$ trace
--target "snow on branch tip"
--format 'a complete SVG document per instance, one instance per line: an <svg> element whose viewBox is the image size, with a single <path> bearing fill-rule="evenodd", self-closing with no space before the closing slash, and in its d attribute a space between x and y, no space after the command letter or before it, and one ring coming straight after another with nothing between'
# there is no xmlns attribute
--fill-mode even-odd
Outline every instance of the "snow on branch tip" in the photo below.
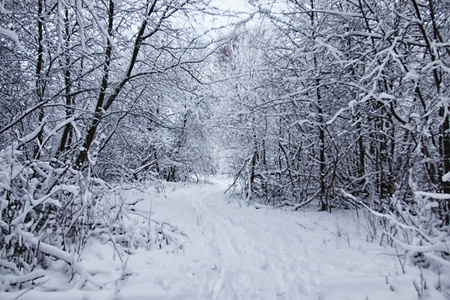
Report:
<svg viewBox="0 0 450 300"><path fill-rule="evenodd" d="M21 44L16 33L14 31L7 29L4 28L0 26L0 35L3 35L14 41L19 49L24 52L25 52L25 49Z"/></svg>

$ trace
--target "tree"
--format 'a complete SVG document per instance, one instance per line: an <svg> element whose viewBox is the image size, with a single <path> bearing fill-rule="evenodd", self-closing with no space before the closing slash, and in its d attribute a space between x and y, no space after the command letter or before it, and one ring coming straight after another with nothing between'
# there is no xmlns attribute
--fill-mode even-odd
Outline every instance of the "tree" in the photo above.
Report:
<svg viewBox="0 0 450 300"><path fill-rule="evenodd" d="M265 163L276 158L278 167L268 167L275 172L264 173L266 182L286 180L288 188L281 198L293 199L300 208L318 197L321 210L337 205L348 205L339 192L342 187L362 197L376 209L393 209L392 197L411 199L410 173L423 190L446 190L447 183L441 180L446 172L447 118L445 102L442 97L442 83L448 75L446 64L448 50L444 42L447 29L442 22L447 6L430 0L426 6L412 1L389 2L355 1L332 2L328 1L287 1L284 5L272 6L261 1L253 4L263 19L271 22L270 29L276 37L268 47L253 41L262 55L257 67L268 71L258 73L253 85L266 87L258 91L258 99L265 99L253 107L260 114L259 118L267 120L272 112L266 108L274 108L281 118L276 126L273 122L256 123L256 128L266 134L274 130L279 138L273 146L265 140ZM253 178L259 177L252 166L248 179L251 187ZM442 211L448 212L447 204L440 203Z"/></svg>
<svg viewBox="0 0 450 300"><path fill-rule="evenodd" d="M75 0L63 1L12 1L0 6L1 99L0 144L0 243L5 246L0 251L0 259L8 261L8 271L15 276L29 275L32 281L42 273L32 271L40 265L51 264L50 256L66 262L82 280L95 282L73 259L95 228L108 230L109 224L96 224L103 211L113 209L103 195L111 186L102 179L115 180L119 178L138 180L150 177L163 177L174 180L185 179L193 174L213 169L208 155L209 147L197 148L192 138L202 142L203 127L195 117L209 108L203 105L201 95L197 94L199 65L213 50L210 39L206 38L191 24L190 15L197 15L208 5L207 1L181 1L175 0L133 1L95 1Z"/></svg>

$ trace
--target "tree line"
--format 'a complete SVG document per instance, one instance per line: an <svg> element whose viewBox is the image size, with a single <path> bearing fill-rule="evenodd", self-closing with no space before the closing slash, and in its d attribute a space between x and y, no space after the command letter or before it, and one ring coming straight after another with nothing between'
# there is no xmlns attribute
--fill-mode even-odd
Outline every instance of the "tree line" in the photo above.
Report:
<svg viewBox="0 0 450 300"><path fill-rule="evenodd" d="M254 6L263 15L256 25L234 36L232 42L221 49L218 60L232 80L228 85L234 96L228 98L231 115L229 122L236 136L246 132L245 143L240 143L241 137L237 138L236 145L247 149L246 156L242 156L237 179L242 180L246 194L260 198L269 203L289 200L300 207L317 198L320 210L329 210L333 207L350 205L341 190L359 197L378 210L396 209L393 198L403 202L413 201L415 191L449 193L449 185L445 175L449 172L448 91L448 64L449 60L448 27L445 21L450 6L440 1L417 2L413 1L287 1L280 8L266 9L262 3ZM435 201L437 206L435 212L448 225L449 201Z"/></svg>
<svg viewBox="0 0 450 300"><path fill-rule="evenodd" d="M404 257L412 257L414 261L432 260L439 266L448 266L448 230L450 221L449 178L450 165L449 120L449 74L450 52L448 20L450 5L444 1L421 1L411 0L389 1L354 0L342 1L312 0L306 1L289 0L285 1L251 1L255 12L252 23L231 35L231 42L221 48L217 56L216 72L230 79L222 84L221 103L227 110L225 137L230 150L229 165L235 176L231 190L247 199L278 207L285 206L297 210L309 205L330 213L333 209L364 209L371 231L369 239L374 239L381 228L382 241L405 249Z"/></svg>
<svg viewBox="0 0 450 300"><path fill-rule="evenodd" d="M92 1L88 0L14 0L0 3L0 217L0 273L13 275L0 276L0 290L6 290L31 286L43 276L38 267L51 268L53 260L66 261L80 286L96 281L72 258L80 253L90 238L108 234L115 245L116 225L124 216L127 199L116 200L118 183L142 182L160 178L171 181L187 180L202 173L213 173L214 167L201 119L209 114L208 104L199 92L200 65L214 50L212 39L203 36L204 31L195 21L209 5L206 1L153 0L145 1L123 0Z"/></svg>

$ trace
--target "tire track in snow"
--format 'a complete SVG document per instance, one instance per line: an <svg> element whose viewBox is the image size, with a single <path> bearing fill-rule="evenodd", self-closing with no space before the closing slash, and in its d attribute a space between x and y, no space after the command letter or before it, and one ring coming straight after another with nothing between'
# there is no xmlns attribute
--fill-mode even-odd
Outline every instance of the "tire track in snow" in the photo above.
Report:
<svg viewBox="0 0 450 300"><path fill-rule="evenodd" d="M196 193L191 190L190 196L183 201L201 222L197 222L195 240L200 246L203 264L200 269L195 266L190 267L202 274L195 278L202 290L198 290L198 299L275 299L286 300L290 299L319 300L350 299L412 299L415 291L411 286L411 280L398 274L397 261L395 257L379 256L387 250L377 245L369 244L357 233L352 232L356 222L343 214L331 215L315 212L291 212L280 209L257 210L253 207L239 207L233 203L228 203L219 186L209 186ZM400 279L407 284L412 291L401 289ZM394 283L394 290L386 283L388 276L390 281ZM361 252L361 244L366 250ZM387 295L387 297L377 297L377 295Z"/></svg>
<svg viewBox="0 0 450 300"><path fill-rule="evenodd" d="M264 220L254 220L243 215L241 210L232 209L231 215L225 203L219 203L217 199L223 200L222 194L217 192L211 192L199 198L191 199L191 204L207 221L204 225L213 227L214 236L209 237L209 247L221 249L217 258L220 271L218 275L214 278L215 282L210 293L212 299L241 299L249 296L255 299L295 299L294 295L304 294L308 290L302 287L307 284L298 269L301 265L301 259L293 259L294 255L287 251L295 251L295 249L286 250L284 243L294 242L294 238L280 237L279 228L271 229L272 224L264 224ZM297 238L295 245L302 240Z"/></svg>
<svg viewBox="0 0 450 300"><path fill-rule="evenodd" d="M208 292L211 296L211 299L220 299L224 297L231 299L237 299L239 293L236 289L232 279L233 274L235 270L236 264L242 264L243 262L239 251L232 241L227 235L228 230L223 229L228 227L222 218L208 208L204 203L204 199L210 199L215 194L213 193L205 195L202 199L191 199L191 204L197 213L200 213L201 218L205 219L208 222L203 222L201 226L211 227L210 229L206 228L202 228L202 233L212 231L213 235L204 235L208 240L208 245L212 250L213 253L217 253L217 260L216 267L219 271L219 273L214 279L214 283L212 286L212 290Z"/></svg>

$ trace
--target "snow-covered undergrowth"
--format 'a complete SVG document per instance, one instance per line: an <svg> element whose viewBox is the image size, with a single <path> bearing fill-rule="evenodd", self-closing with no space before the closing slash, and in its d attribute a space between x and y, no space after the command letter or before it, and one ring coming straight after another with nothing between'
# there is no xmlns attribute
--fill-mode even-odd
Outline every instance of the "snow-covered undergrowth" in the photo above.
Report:
<svg viewBox="0 0 450 300"><path fill-rule="evenodd" d="M222 195L229 182L220 178L215 184L161 183L139 188L121 189L104 196L105 217L83 245L80 256L71 259L92 280L74 288L73 282L78 275L68 276L68 265L65 261L54 262L52 268L36 270L42 275L34 283L22 288L0 293L0 299L242 299L418 299L417 285L423 299L448 299L450 277L448 268L443 265L438 273L424 267L420 269L392 247L379 245L377 240L371 241L371 228L361 213L359 219L354 211L344 211L331 214L306 210L296 212L260 206L242 206L235 200ZM2 276L6 278L5 269L2 265Z"/></svg>
<svg viewBox="0 0 450 300"><path fill-rule="evenodd" d="M0 152L0 291L9 292L17 291L21 292L39 287L43 290L57 290L69 287L78 288L92 287L101 288L103 283L96 280L81 261L79 255L92 240L97 240L104 244L110 241L120 256L120 248L116 246L130 242L129 234L135 231L122 228L127 224L121 220L127 215L126 203L119 192L101 180L92 176L89 172L83 173L56 161L50 162L37 159L27 160L23 146L36 137L42 129L41 127ZM53 277L65 278L66 284L45 285ZM142 244L145 236L132 241L135 244Z"/></svg>
<svg viewBox="0 0 450 300"><path fill-rule="evenodd" d="M54 163L38 160L31 161L25 159L21 148L38 134L42 128L37 128L35 132L0 152L0 245L0 290L5 291L24 290L37 287L48 281L48 271L59 272L69 280L72 287L80 288L86 285L101 286L79 261L78 253L82 252L88 240L97 234L97 227L108 231L110 220L114 217L113 212L117 211L105 196L106 192L111 193L110 187L103 181L92 177L88 177L68 166L58 166Z"/></svg>
<svg viewBox="0 0 450 300"><path fill-rule="evenodd" d="M394 248L401 263L403 273L405 272L404 265L408 259L414 263L420 269L426 268L440 275L443 269L447 271L450 269L449 255L450 251L450 238L446 218L442 216L441 203L438 201L444 201L448 199L450 195L442 193L434 193L417 191L412 199L402 200L395 194L390 200L392 209L385 209L382 213L370 208L365 204L351 195L343 191L344 196L349 198L358 206L362 207L366 215L371 234L371 239L378 239L377 232L380 232L381 243L384 243ZM427 283L421 274L420 282L413 281L419 299L425 299L426 295ZM435 287L438 291L443 291L440 279ZM413 190L417 190L417 186L410 181Z"/></svg>

